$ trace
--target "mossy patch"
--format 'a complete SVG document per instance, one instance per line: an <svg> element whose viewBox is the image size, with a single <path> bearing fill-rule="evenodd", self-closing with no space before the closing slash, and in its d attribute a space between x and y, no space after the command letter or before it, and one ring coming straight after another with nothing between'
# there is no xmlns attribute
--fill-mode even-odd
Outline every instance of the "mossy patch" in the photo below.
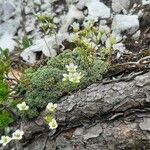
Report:
<svg viewBox="0 0 150 150"><path fill-rule="evenodd" d="M2 111L1 113L0 111L0 129L4 129L6 127L15 120L12 119L12 116L10 115L11 114L6 111Z"/></svg>
<svg viewBox="0 0 150 150"><path fill-rule="evenodd" d="M36 70L33 70L29 69L24 75L21 81L20 85L21 89L24 89L25 93L23 96L23 100L28 104L30 108L27 114L29 118L32 118L37 116L39 111L46 107L46 105L50 102L56 103L61 97L68 94L69 93L82 89L95 82L101 80L103 75L107 72L108 66L108 64L99 57L94 57L92 64L87 68L87 64L83 61L80 55L77 51L65 50L65 51L56 57L50 60L49 61L46 66L41 67ZM75 87L69 82L64 82L62 81L63 77L63 74L67 72L65 65L71 64L69 63L73 63L78 66L78 72L81 72L84 76L81 80L81 82L79 83L77 88L73 88Z"/></svg>

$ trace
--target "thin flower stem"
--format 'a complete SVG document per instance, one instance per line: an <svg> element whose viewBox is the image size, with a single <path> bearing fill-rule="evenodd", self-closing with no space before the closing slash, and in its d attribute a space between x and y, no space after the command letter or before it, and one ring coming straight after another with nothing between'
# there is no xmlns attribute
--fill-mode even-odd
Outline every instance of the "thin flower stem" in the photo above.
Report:
<svg viewBox="0 0 150 150"><path fill-rule="evenodd" d="M46 40L44 36L43 38L45 43L49 51L50 55L51 57L52 55L49 45L48 47L48 45Z"/></svg>
<svg viewBox="0 0 150 150"><path fill-rule="evenodd" d="M78 83L73 83L74 89L76 92L78 88Z"/></svg>

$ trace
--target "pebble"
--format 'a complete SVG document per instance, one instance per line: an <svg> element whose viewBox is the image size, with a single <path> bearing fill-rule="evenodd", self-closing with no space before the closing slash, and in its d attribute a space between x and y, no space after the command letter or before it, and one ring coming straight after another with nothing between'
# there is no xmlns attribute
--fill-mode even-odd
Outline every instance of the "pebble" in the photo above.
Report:
<svg viewBox="0 0 150 150"><path fill-rule="evenodd" d="M104 3L100 2L98 1L100 0L90 0L92 1L88 1L85 5L88 9L88 15L94 17L99 17L103 19L105 18L109 18L111 14L110 12L110 8L105 5Z"/></svg>
<svg viewBox="0 0 150 150"><path fill-rule="evenodd" d="M86 19L94 18L98 18L99 20L98 24L101 26L106 26L108 23L108 19L112 19L112 25L110 29L110 33L112 32L112 36L115 36L118 43L120 43L123 39L121 33L125 31L129 34L131 34L133 39L138 40L140 34L139 25L139 21L138 16L141 17L141 11L136 15L129 15L129 8L131 4L131 0L112 0L112 5L108 6L102 2L98 0L66 0L66 4L60 3L54 11L53 2L57 3L58 0L49 0L51 1L43 0L35 0L31 1L25 0L23 4L22 1L16 0L0 0L0 42L3 48L7 47L3 40L5 36L9 45L10 51L13 51L14 45L13 37L17 36L20 41L25 34L24 30L22 27L22 13L23 6L25 6L24 10L25 12L24 16L25 22L24 22L26 33L27 31L28 36L33 38L34 44L30 47L24 50L21 54L22 58L29 63L34 63L36 60L36 54L39 50L46 56L50 57L49 51L46 45L43 41L41 32L39 32L39 29L36 16L37 14L42 15L50 15L54 16L54 22L62 26L60 29L57 36L58 36L59 44L61 45L63 40L66 39L70 41L70 36L66 35L69 27L75 20L80 23ZM50 49L53 51L52 54L54 57L56 54L56 49L57 47L52 37L51 39L47 39L49 44ZM138 7L135 3L134 8ZM143 2L144 5L149 2ZM122 11L124 15L120 14ZM110 11L112 7L112 12ZM63 37L59 35L60 33Z"/></svg>
<svg viewBox="0 0 150 150"><path fill-rule="evenodd" d="M139 23L138 16L136 15L121 15L120 14L116 15L113 19L112 26L112 30L116 32L116 33L120 33L125 31L129 34L132 34L136 32L139 28Z"/></svg>

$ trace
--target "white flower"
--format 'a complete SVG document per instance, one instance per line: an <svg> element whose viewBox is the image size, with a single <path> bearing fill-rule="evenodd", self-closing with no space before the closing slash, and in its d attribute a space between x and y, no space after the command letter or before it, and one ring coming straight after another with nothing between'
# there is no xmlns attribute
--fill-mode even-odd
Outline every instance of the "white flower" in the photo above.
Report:
<svg viewBox="0 0 150 150"><path fill-rule="evenodd" d="M23 102L21 104L17 104L17 106L20 111L24 111L29 109L29 106L25 104L27 103Z"/></svg>
<svg viewBox="0 0 150 150"><path fill-rule="evenodd" d="M92 23L98 22L99 18L98 20L98 17L88 16L84 19L87 20Z"/></svg>
<svg viewBox="0 0 150 150"><path fill-rule="evenodd" d="M98 48L98 45L97 45L93 42L89 43L91 44L91 48L95 50L99 49Z"/></svg>
<svg viewBox="0 0 150 150"><path fill-rule="evenodd" d="M76 72L72 74L69 74L69 81L73 83L79 83L81 78L84 76L80 74L82 73L81 72L79 73Z"/></svg>
<svg viewBox="0 0 150 150"><path fill-rule="evenodd" d="M109 34L111 31L109 27L105 25L100 25L99 28L99 32L101 32L102 34L106 33L104 34Z"/></svg>
<svg viewBox="0 0 150 150"><path fill-rule="evenodd" d="M79 34L77 33L72 33L74 34L70 34L70 37L69 42L76 42L79 38Z"/></svg>
<svg viewBox="0 0 150 150"><path fill-rule="evenodd" d="M49 124L50 129L55 129L59 126L58 125L55 119L52 119L52 120Z"/></svg>
<svg viewBox="0 0 150 150"><path fill-rule="evenodd" d="M46 106L47 110L49 110L50 112L54 112L56 110L57 106L57 104L49 103L48 102L47 108Z"/></svg>
<svg viewBox="0 0 150 150"><path fill-rule="evenodd" d="M0 141L0 145L1 143L4 147L5 146L12 140L9 136L2 136Z"/></svg>
<svg viewBox="0 0 150 150"><path fill-rule="evenodd" d="M88 29L88 28L92 28L90 27L92 26L90 21L84 21L83 23L84 27Z"/></svg>
<svg viewBox="0 0 150 150"><path fill-rule="evenodd" d="M69 75L67 74L63 74L63 79L61 80L66 81L70 80L69 79Z"/></svg>
<svg viewBox="0 0 150 150"><path fill-rule="evenodd" d="M86 17L86 18L83 23L83 24L85 28L89 28L93 26L95 22L98 22L98 18L94 18L91 16L90 16Z"/></svg>
<svg viewBox="0 0 150 150"><path fill-rule="evenodd" d="M66 65L67 70L69 73L73 73L76 72L77 66L72 63L68 64L70 65Z"/></svg>
<svg viewBox="0 0 150 150"><path fill-rule="evenodd" d="M82 37L82 42L86 44L87 46L89 44L90 46L91 39Z"/></svg>
<svg viewBox="0 0 150 150"><path fill-rule="evenodd" d="M17 140L21 140L24 134L24 132L18 129L18 130L15 131L12 135L12 139Z"/></svg>
<svg viewBox="0 0 150 150"><path fill-rule="evenodd" d="M75 32L79 31L80 27L79 28L79 23L74 22L71 26L73 27L74 32Z"/></svg>

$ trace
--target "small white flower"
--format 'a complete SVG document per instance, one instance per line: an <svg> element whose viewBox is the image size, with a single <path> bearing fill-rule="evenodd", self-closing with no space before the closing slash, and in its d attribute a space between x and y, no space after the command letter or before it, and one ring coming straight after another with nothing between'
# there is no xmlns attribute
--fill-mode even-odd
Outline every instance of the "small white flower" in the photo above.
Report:
<svg viewBox="0 0 150 150"><path fill-rule="evenodd" d="M50 112L54 112L56 110L57 106L57 104L49 103L48 102L47 108L46 106L47 110L49 110Z"/></svg>
<svg viewBox="0 0 150 150"><path fill-rule="evenodd" d="M71 73L72 73L76 72L77 66L72 63L68 64L70 65L66 65L67 71Z"/></svg>
<svg viewBox="0 0 150 150"><path fill-rule="evenodd" d="M21 111L24 111L29 109L29 106L25 104L27 103L23 102L21 104L17 104L17 108Z"/></svg>
<svg viewBox="0 0 150 150"><path fill-rule="evenodd" d="M95 19L95 17L91 20L95 23L96 21L97 23L99 19L98 18L97 16Z"/></svg>
<svg viewBox="0 0 150 150"><path fill-rule="evenodd" d="M79 83L81 78L84 76L80 74L82 73L81 72L79 73L76 72L72 74L69 74L69 81L73 83Z"/></svg>
<svg viewBox="0 0 150 150"><path fill-rule="evenodd" d="M9 136L2 136L0 141L0 145L1 143L4 147L5 146L12 140Z"/></svg>
<svg viewBox="0 0 150 150"><path fill-rule="evenodd" d="M98 45L97 45L93 42L89 43L91 44L91 48L97 50L98 49Z"/></svg>
<svg viewBox="0 0 150 150"><path fill-rule="evenodd" d="M21 140L24 134L24 132L18 129L18 130L15 131L12 135L12 139L17 140Z"/></svg>
<svg viewBox="0 0 150 150"><path fill-rule="evenodd" d="M86 29L87 27L87 29L92 27L91 22L89 21L84 21L83 24Z"/></svg>
<svg viewBox="0 0 150 150"><path fill-rule="evenodd" d="M59 126L58 125L55 119L52 119L52 120L49 124L50 129L55 129Z"/></svg>
<svg viewBox="0 0 150 150"><path fill-rule="evenodd" d="M74 22L71 26L73 27L74 32L75 32L79 31L80 27L79 28L79 23Z"/></svg>
<svg viewBox="0 0 150 150"><path fill-rule="evenodd" d="M100 25L99 28L99 32L103 34L105 33L106 34L110 34L111 31L109 27L105 25Z"/></svg>
<svg viewBox="0 0 150 150"><path fill-rule="evenodd" d="M74 34L70 34L69 42L76 42L79 38L79 34L77 33L72 33Z"/></svg>
<svg viewBox="0 0 150 150"><path fill-rule="evenodd" d="M90 46L91 39L82 37L82 42L86 44L87 46L89 44Z"/></svg>
<svg viewBox="0 0 150 150"><path fill-rule="evenodd" d="M91 28L94 24L94 23L98 22L98 18L93 18L92 16L88 16L88 18L87 16L83 23L84 27L87 28Z"/></svg>
<svg viewBox="0 0 150 150"><path fill-rule="evenodd" d="M70 80L69 79L69 75L67 74L63 74L63 79L61 80L66 81Z"/></svg>

